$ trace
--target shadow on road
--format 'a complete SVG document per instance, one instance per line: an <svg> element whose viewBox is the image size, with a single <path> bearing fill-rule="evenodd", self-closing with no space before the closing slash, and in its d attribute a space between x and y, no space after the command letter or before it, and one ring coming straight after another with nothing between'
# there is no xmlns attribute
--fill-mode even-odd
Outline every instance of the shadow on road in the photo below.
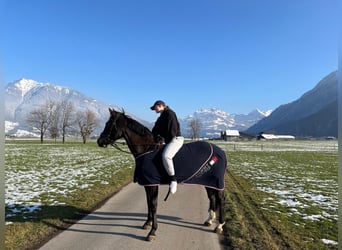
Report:
<svg viewBox="0 0 342 250"><path fill-rule="evenodd" d="M76 207L66 205L48 206L43 205L29 214L27 210L20 207L7 207L7 213L11 209L18 212L16 213L9 213L6 219L7 222L16 222L23 223L26 221L37 223L41 223L60 232L66 230L72 232L98 234L105 234L122 236L140 240L145 240L145 236L139 236L139 230L143 230L142 226L146 220L148 214L144 213L120 212L108 212L96 211L92 212L76 208ZM173 226L175 231L180 227L195 230L205 231L207 232L213 230L200 223L195 223L190 221L186 221L179 217L166 215L158 214L158 224L160 229L164 225Z"/></svg>
<svg viewBox="0 0 342 250"><path fill-rule="evenodd" d="M142 227L147 217L146 213L115 212L96 212L96 211L86 216L81 220L74 223L75 226L63 229L72 232L91 234L105 234L121 236L132 238L132 239L143 240L145 241L145 236L141 236L135 233L130 229L143 230ZM207 232L211 232L213 230L200 223L195 223L183 220L182 218L173 216L165 215L158 215L158 224L160 228L163 225L168 225L174 227L177 231L177 227L188 228L194 230L198 230ZM60 230L64 228L57 227L49 222L45 223L50 225L48 226L55 227ZM73 222L66 220L64 221L67 225ZM142 222L140 223L134 223L136 222Z"/></svg>

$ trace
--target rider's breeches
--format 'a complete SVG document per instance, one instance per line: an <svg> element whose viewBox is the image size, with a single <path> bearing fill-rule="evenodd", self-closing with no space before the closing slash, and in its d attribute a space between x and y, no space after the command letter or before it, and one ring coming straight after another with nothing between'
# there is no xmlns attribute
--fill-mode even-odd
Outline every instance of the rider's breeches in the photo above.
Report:
<svg viewBox="0 0 342 250"><path fill-rule="evenodd" d="M170 177L175 175L174 165L173 162L173 158L182 146L184 141L184 137L180 136L176 136L178 137L175 137L166 145L162 155L163 163L166 170Z"/></svg>

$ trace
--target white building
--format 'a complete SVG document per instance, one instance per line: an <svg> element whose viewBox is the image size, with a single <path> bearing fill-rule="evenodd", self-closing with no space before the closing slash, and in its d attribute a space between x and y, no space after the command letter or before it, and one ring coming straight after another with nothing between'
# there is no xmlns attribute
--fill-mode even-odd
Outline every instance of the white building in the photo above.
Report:
<svg viewBox="0 0 342 250"><path fill-rule="evenodd" d="M260 134L259 134L257 139L273 140L276 139L290 140L294 140L295 138L295 136L289 135L278 135L262 133Z"/></svg>

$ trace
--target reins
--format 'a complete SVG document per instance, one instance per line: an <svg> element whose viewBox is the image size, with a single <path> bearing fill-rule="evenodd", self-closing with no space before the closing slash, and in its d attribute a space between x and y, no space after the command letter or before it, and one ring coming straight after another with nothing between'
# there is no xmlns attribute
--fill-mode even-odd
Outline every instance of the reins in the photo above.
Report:
<svg viewBox="0 0 342 250"><path fill-rule="evenodd" d="M128 154L132 154L132 152L127 150L124 150L118 146L118 143L120 143L122 145L127 145L127 143L123 142L113 142L109 144L111 145L111 146L120 151ZM159 148L158 144L142 144L145 145L153 146L155 147L151 150L147 152L152 152L158 149ZM145 152L143 153L142 153L134 157L136 158L143 154L147 153ZM140 145L136 145L132 144L132 146L138 146Z"/></svg>
<svg viewBox="0 0 342 250"><path fill-rule="evenodd" d="M114 142L110 144L111 146L120 151L128 154L131 154L131 152L126 150L121 149L117 144L117 142ZM125 145L127 144L123 142L120 144Z"/></svg>

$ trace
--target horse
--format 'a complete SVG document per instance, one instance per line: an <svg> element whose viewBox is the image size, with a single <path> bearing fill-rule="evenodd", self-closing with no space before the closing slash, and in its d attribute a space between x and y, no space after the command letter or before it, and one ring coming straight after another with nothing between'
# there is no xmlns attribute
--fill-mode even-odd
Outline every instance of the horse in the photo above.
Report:
<svg viewBox="0 0 342 250"><path fill-rule="evenodd" d="M155 142L152 132L143 125L129 116L123 111L117 111L109 108L110 117L105 126L97 141L98 147L106 147L110 145L120 149L115 142L120 138L124 138L128 147L130 152L136 160L141 158L141 156L152 152L162 151L162 145ZM216 219L216 211L219 211L218 221L214 231L219 234L223 233L224 217L224 187L219 189L201 185L205 187L209 201L209 216L207 220L205 220L204 225L211 226ZM158 190L159 184L156 183L152 185L144 185L146 195L148 212L147 215L147 219L143 225L142 228L146 230L150 229L150 230L146 238L147 241L155 240L158 226L157 219L157 212ZM223 150L219 149L223 155L224 167L220 172L219 177L223 182L224 186L224 173L225 173L227 164L225 152ZM208 163L206 164L206 168L202 168L200 172L195 174L200 178L203 173L211 166L207 164L213 163L213 159ZM196 142L191 142L183 145L189 145ZM162 165L161 160L158 165ZM159 168L164 170L164 167ZM206 142L207 144L213 144Z"/></svg>

